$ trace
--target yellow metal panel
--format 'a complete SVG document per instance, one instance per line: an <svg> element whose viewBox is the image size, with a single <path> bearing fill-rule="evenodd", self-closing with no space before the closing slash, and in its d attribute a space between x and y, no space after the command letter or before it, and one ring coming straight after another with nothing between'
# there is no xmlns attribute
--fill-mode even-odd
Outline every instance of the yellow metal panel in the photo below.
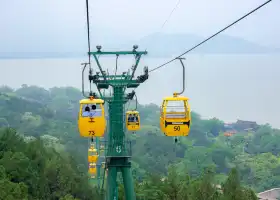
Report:
<svg viewBox="0 0 280 200"><path fill-rule="evenodd" d="M84 99L80 101L80 107L78 121L78 126L80 134L80 136L85 137L103 137L105 132L106 126L106 121L105 116L104 105L103 107L104 100L100 99Z"/></svg>

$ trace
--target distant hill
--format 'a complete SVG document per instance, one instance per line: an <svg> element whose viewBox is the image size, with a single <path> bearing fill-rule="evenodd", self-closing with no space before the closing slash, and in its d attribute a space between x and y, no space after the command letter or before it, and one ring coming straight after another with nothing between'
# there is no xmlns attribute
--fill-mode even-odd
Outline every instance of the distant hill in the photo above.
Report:
<svg viewBox="0 0 280 200"><path fill-rule="evenodd" d="M122 37L117 38L112 35L108 35L104 36L102 45L104 50L110 51L131 49L134 44L139 45L139 50L143 50L147 49L149 53L149 57L160 57L173 56L184 52L190 48L204 40L205 38L196 35L188 34L171 34L155 33L134 41L128 41ZM271 53L279 53L280 49L278 49L271 47L262 46L258 44L250 42L240 38L224 35L219 35L199 47L191 53L206 54L248 54ZM79 45L79 40L71 40L71 46L75 48L76 51L68 52L70 49L64 49L63 45L62 48L59 43L54 44L53 48L58 52L46 51L42 49L50 49L47 44L45 48L44 48L44 44L41 44L40 52L30 51L29 49L22 52L12 52L14 53L5 52L0 49L0 59L30 58L56 58L79 57L87 56L86 55L87 48L83 49L81 45ZM55 48L54 46L58 46L60 48Z"/></svg>
<svg viewBox="0 0 280 200"><path fill-rule="evenodd" d="M196 35L186 34L161 34L157 33L145 37L134 43L139 45L141 48L147 48L150 56L160 56L160 57L176 55L186 51L187 50L198 44L202 41L207 39ZM196 49L191 53L208 54L245 54L272 53L276 53L280 52L280 49L276 49L272 47L267 47L263 46L247 41L243 39L225 35L220 35L208 41Z"/></svg>

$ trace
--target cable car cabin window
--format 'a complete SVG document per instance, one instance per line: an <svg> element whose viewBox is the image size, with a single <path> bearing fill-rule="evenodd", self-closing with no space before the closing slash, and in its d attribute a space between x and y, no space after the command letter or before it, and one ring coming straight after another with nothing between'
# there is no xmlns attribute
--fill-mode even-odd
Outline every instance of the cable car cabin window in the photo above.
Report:
<svg viewBox="0 0 280 200"><path fill-rule="evenodd" d="M96 169L96 164L94 163L89 163L89 170L93 170Z"/></svg>
<svg viewBox="0 0 280 200"><path fill-rule="evenodd" d="M134 114L129 114L127 119L128 123L135 123L139 122L139 118L138 115Z"/></svg>
<svg viewBox="0 0 280 200"><path fill-rule="evenodd" d="M84 104L82 108L82 117L101 117L102 115L102 110L100 104Z"/></svg>
<svg viewBox="0 0 280 200"><path fill-rule="evenodd" d="M185 118L186 116L186 111L187 113L186 106L187 106L184 100L176 101L172 100L174 101L167 101L166 108L166 118Z"/></svg>

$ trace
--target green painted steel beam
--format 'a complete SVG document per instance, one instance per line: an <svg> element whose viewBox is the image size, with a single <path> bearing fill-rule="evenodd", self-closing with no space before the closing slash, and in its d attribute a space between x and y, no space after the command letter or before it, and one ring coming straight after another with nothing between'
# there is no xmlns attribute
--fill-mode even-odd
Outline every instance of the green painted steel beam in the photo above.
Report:
<svg viewBox="0 0 280 200"><path fill-rule="evenodd" d="M141 54L139 55L137 54L135 66L134 64L134 68L130 79L131 81L134 76L136 70L141 58ZM128 77L127 76L127 78L128 78Z"/></svg>
<svg viewBox="0 0 280 200"><path fill-rule="evenodd" d="M125 92L126 88L137 88L140 84L139 80L132 80L136 69L139 64L142 55L146 55L147 51L138 51L135 50L131 51L127 51L105 52L101 51L91 52L88 54L93 56L102 75L98 78L94 80L94 83L97 87L101 98L107 102L109 107L108 111L109 113L109 117L107 129L107 138L105 143L105 151L106 167L108 171L105 188L105 200L118 200L118 186L117 181L118 173L122 174L126 200L136 200L136 196L134 188L133 178L131 168L131 159L132 155L131 148L131 142L126 141L125 118L124 119L125 111L125 103L129 100ZM131 75L127 73L120 75L108 75L104 72L98 59L98 55L135 55L135 64ZM100 89L108 89L110 85L113 91L112 95L101 94ZM102 176L100 167L98 173L98 177ZM105 175L102 180L105 181ZM99 180L97 184L100 184Z"/></svg>
<svg viewBox="0 0 280 200"><path fill-rule="evenodd" d="M116 78L127 78L127 77L131 78L133 76L129 75L107 75L105 76L109 79L114 78L118 79Z"/></svg>
<svg viewBox="0 0 280 200"><path fill-rule="evenodd" d="M136 88L141 84L137 83L129 83L128 85L127 83L127 88Z"/></svg>
<svg viewBox="0 0 280 200"><path fill-rule="evenodd" d="M140 83L136 80L115 79L109 80L107 77L106 81L104 80L97 81L99 82L96 84L107 84L113 86L121 85L134 84L138 84Z"/></svg>
<svg viewBox="0 0 280 200"><path fill-rule="evenodd" d="M106 192L106 200L111 200L117 197L117 176L118 172L122 173L125 191L125 198L131 200L135 200L135 194L133 180L131 172L131 166L130 159L132 155L131 152L131 144L125 140L125 136L124 123L125 125L124 116L124 105L127 101L125 97L124 86L113 86L113 95L111 100L109 103L109 128L108 143L106 149L106 158L110 160L107 162L108 172Z"/></svg>
<svg viewBox="0 0 280 200"><path fill-rule="evenodd" d="M103 84L97 84L97 88L100 89L108 89L109 88L109 84L105 83ZM106 95L101 95L104 96Z"/></svg>
<svg viewBox="0 0 280 200"><path fill-rule="evenodd" d="M147 51L114 51L110 52L112 51L107 52L103 51L97 51L95 52L88 52L88 55L146 55L147 53Z"/></svg>
<svg viewBox="0 0 280 200"><path fill-rule="evenodd" d="M96 55L94 55L95 60L100 71L104 79L105 81L106 79L106 75L104 71L103 71L98 59Z"/></svg>

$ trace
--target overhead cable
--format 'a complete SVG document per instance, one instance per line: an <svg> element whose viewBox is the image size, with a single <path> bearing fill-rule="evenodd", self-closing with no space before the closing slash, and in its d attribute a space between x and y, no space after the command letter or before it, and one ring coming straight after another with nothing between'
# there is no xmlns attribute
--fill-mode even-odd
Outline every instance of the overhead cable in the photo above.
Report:
<svg viewBox="0 0 280 200"><path fill-rule="evenodd" d="M261 8L273 0L269 0L267 1L251 11L245 15L235 21L219 31L206 39L201 42L188 50L180 55L169 61L157 67L150 70L149 72L152 72L158 69L163 67L179 58L184 55L192 51L209 40L213 38L219 34L232 26L240 21L244 19L253 13Z"/></svg>
<svg viewBox="0 0 280 200"><path fill-rule="evenodd" d="M176 4L173 8L169 15L161 26L159 30L160 33L161 31L167 23L171 17L172 15L179 5L181 1L182 0L178 0Z"/></svg>
<svg viewBox="0 0 280 200"><path fill-rule="evenodd" d="M177 8L180 3L181 0L178 0L177 4L175 6L171 12L168 17L162 25L161 28L162 29L171 17L173 13Z"/></svg>
<svg viewBox="0 0 280 200"><path fill-rule="evenodd" d="M90 31L89 16L89 7L88 0L86 0L86 5L87 19L87 29L88 43L88 56L90 66L91 64L91 58L89 52L91 51L90 40Z"/></svg>

